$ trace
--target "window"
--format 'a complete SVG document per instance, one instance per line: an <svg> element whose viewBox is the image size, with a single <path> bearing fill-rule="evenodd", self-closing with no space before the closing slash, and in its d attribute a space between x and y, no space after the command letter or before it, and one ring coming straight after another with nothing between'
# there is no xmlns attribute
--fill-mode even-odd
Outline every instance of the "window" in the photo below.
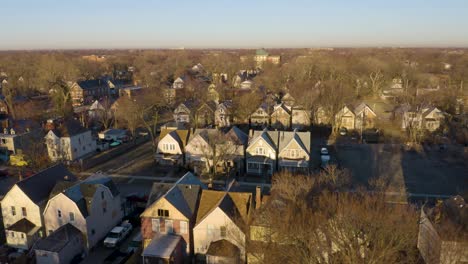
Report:
<svg viewBox="0 0 468 264"><path fill-rule="evenodd" d="M14 232L10 232L11 237L14 238L15 237L15 233Z"/></svg>
<svg viewBox="0 0 468 264"><path fill-rule="evenodd" d="M210 238L214 236L215 230L213 225L212 224L208 224L207 227L207 236Z"/></svg>
<svg viewBox="0 0 468 264"><path fill-rule="evenodd" d="M57 214L58 218L61 218L62 217L62 213L61 210L57 210Z"/></svg>
<svg viewBox="0 0 468 264"><path fill-rule="evenodd" d="M159 219L152 219L152 231L154 232L158 232L159 234L160 230L160 223Z"/></svg>
<svg viewBox="0 0 468 264"><path fill-rule="evenodd" d="M169 211L167 210L162 209L158 209L158 216L161 217L169 217Z"/></svg>
<svg viewBox="0 0 468 264"><path fill-rule="evenodd" d="M16 214L16 210L14 206L11 206L11 212L12 216L15 216Z"/></svg>
<svg viewBox="0 0 468 264"><path fill-rule="evenodd" d="M96 234L95 233L95 229L92 229L91 232L92 235Z"/></svg>
<svg viewBox="0 0 468 264"><path fill-rule="evenodd" d="M248 169L251 170L258 170L259 168L259 164L257 163L248 163Z"/></svg>
<svg viewBox="0 0 468 264"><path fill-rule="evenodd" d="M69 215L70 220L72 223L75 219L75 216L73 212L70 212Z"/></svg>
<svg viewBox="0 0 468 264"><path fill-rule="evenodd" d="M266 155L266 149L262 147L257 147L255 150L255 154L258 155Z"/></svg>
<svg viewBox="0 0 468 264"><path fill-rule="evenodd" d="M25 207L22 207L22 215L23 217L27 217L27 212Z"/></svg>
<svg viewBox="0 0 468 264"><path fill-rule="evenodd" d="M103 214L105 214L107 211L106 207L104 205L102 209L103 210Z"/></svg>
<svg viewBox="0 0 468 264"><path fill-rule="evenodd" d="M101 199L104 199L104 191L102 191L101 194Z"/></svg>
<svg viewBox="0 0 468 264"><path fill-rule="evenodd" d="M187 234L188 232L188 223L185 221L181 221L180 224L180 233L183 234Z"/></svg>
<svg viewBox="0 0 468 264"><path fill-rule="evenodd" d="M165 227L166 233L173 233L173 221L171 220L165 220Z"/></svg>
<svg viewBox="0 0 468 264"><path fill-rule="evenodd" d="M221 226L220 229L220 236L223 238L227 237L226 236L226 226Z"/></svg>
<svg viewBox="0 0 468 264"><path fill-rule="evenodd" d="M21 238L24 239L24 235L25 234L21 233Z"/></svg>

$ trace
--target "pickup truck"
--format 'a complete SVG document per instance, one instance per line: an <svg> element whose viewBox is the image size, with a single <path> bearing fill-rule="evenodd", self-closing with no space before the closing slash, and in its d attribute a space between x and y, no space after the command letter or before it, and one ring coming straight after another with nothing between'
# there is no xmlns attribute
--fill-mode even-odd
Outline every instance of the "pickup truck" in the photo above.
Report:
<svg viewBox="0 0 468 264"><path fill-rule="evenodd" d="M104 242L104 246L113 248L114 247L115 247L127 237L130 233L133 227L132 226L128 221L124 221L120 226L117 226L113 228L105 239Z"/></svg>

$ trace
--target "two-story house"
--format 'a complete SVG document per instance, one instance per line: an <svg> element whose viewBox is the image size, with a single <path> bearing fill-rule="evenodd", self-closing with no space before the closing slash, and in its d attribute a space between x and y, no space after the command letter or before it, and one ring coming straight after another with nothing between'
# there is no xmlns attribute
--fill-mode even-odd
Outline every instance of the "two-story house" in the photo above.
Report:
<svg viewBox="0 0 468 264"><path fill-rule="evenodd" d="M266 176L271 176L277 167L277 154L279 135L279 131L269 131L265 129L261 131L251 131L249 137L249 142L246 151L246 155L247 173L250 174Z"/></svg>
<svg viewBox="0 0 468 264"><path fill-rule="evenodd" d="M219 128L228 127L231 125L230 109L231 107L232 102L230 101L224 101L226 102L219 103L216 107L216 109L214 113L215 119L215 126Z"/></svg>
<svg viewBox="0 0 468 264"><path fill-rule="evenodd" d="M185 82L184 81L182 77L179 77L173 82L172 87L174 89L183 89L184 87Z"/></svg>
<svg viewBox="0 0 468 264"><path fill-rule="evenodd" d="M222 140L223 137L222 132L217 129L196 129L190 134L188 142L185 148L185 153L186 163L190 168L194 169L195 173L200 174L210 169L215 158L214 149L218 143Z"/></svg>
<svg viewBox="0 0 468 264"><path fill-rule="evenodd" d="M76 178L62 163L48 168L36 174L17 182L7 193L1 202L2 217L5 229L6 242L8 246L21 249L29 249L38 238L45 237L43 217L43 213L49 197L50 193L58 182L65 181L71 182L76 181Z"/></svg>
<svg viewBox="0 0 468 264"><path fill-rule="evenodd" d="M233 263L245 263L246 257L246 245L245 245L248 220L252 209L252 193L233 192L226 191L203 190L201 196L197 213L197 218L195 227L193 228L194 246L195 253L201 261L205 260L208 263L220 263L218 258L224 256L214 249L220 250L219 244L223 244L225 248L237 248L238 255L232 257L238 261ZM223 242L219 241L226 240Z"/></svg>
<svg viewBox="0 0 468 264"><path fill-rule="evenodd" d="M61 160L73 161L90 154L96 151L96 141L92 136L91 131L81 126L79 122L73 119L72 119L57 123L52 120L47 121L52 129L47 133L45 137L49 158L54 161Z"/></svg>
<svg viewBox="0 0 468 264"><path fill-rule="evenodd" d="M189 135L189 130L185 129L173 128L161 128L161 131L157 148L157 152L155 156L155 159L158 164L169 165L182 165L184 162L184 157L185 147L187 143Z"/></svg>
<svg viewBox="0 0 468 264"><path fill-rule="evenodd" d="M275 105L271 114L271 126L277 129L281 129L290 128L291 126L291 108L283 103L277 105Z"/></svg>
<svg viewBox="0 0 468 264"><path fill-rule="evenodd" d="M311 111L305 109L299 106L297 106L292 108L291 119L291 124L293 129L304 129L308 128L311 124Z"/></svg>
<svg viewBox="0 0 468 264"><path fill-rule="evenodd" d="M195 223L199 200L201 191L207 187L196 177L192 173L188 172L178 180L175 184L163 183L154 183L149 196L147 207L141 215L141 231L143 242L144 256L148 246L156 237L159 241L160 236L166 234L180 236L183 242L184 255L191 255L193 252L193 235L192 231ZM156 247L167 247L167 245L157 243ZM148 256L150 252L146 252Z"/></svg>
<svg viewBox="0 0 468 264"><path fill-rule="evenodd" d="M355 129L364 129L371 128L375 127L375 124L377 116L373 109L363 102L357 106L354 110L355 118Z"/></svg>
<svg viewBox="0 0 468 264"><path fill-rule="evenodd" d="M203 102L198 105L193 113L194 115L193 119L196 127L206 127L212 125L214 125L214 118L215 118L214 114L216 109L217 103L213 101L209 101L207 102Z"/></svg>
<svg viewBox="0 0 468 264"><path fill-rule="evenodd" d="M297 130L292 131L280 131L279 134L278 157L278 170L298 171L305 173L309 171L310 165L310 158L311 136L310 132L297 132Z"/></svg>
<svg viewBox="0 0 468 264"><path fill-rule="evenodd" d="M356 116L351 107L347 106L344 106L335 116L335 121L338 126L346 129L351 130L355 129L355 122Z"/></svg>
<svg viewBox="0 0 468 264"><path fill-rule="evenodd" d="M445 114L440 110L436 107L426 107L419 110L413 108L408 110L403 113L402 124L402 129L414 129L427 130L431 132L435 131L442 125L445 118Z"/></svg>
<svg viewBox="0 0 468 264"><path fill-rule="evenodd" d="M111 178L100 174L96 174L83 181L75 183L65 182L58 183L51 192L49 200L43 214L46 231L49 235L65 224L70 223L81 231L85 239L85 246L88 250L96 246L98 242L104 238L111 229L121 222L123 217L122 204L120 193Z"/></svg>
<svg viewBox="0 0 468 264"><path fill-rule="evenodd" d="M101 79L97 79L93 80L78 81L70 84L70 90L73 106L77 106L85 104L89 104L95 100L106 97L110 95L109 83L105 80Z"/></svg>
<svg viewBox="0 0 468 264"><path fill-rule="evenodd" d="M188 123L190 122L190 118L191 112L189 108L183 103L181 103L174 109L173 118L174 116L174 121L177 123Z"/></svg>
<svg viewBox="0 0 468 264"><path fill-rule="evenodd" d="M253 126L267 126L270 122L270 113L269 113L267 104L263 104L253 112L250 116L250 124Z"/></svg>

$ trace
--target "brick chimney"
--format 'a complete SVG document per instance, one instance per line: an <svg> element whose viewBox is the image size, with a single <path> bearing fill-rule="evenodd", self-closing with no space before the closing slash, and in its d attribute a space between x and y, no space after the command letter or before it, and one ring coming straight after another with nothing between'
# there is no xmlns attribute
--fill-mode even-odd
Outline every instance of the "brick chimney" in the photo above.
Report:
<svg viewBox="0 0 468 264"><path fill-rule="evenodd" d="M55 122L56 121L52 119L48 119L44 126L45 130L47 131L55 129L56 125Z"/></svg>
<svg viewBox="0 0 468 264"><path fill-rule="evenodd" d="M260 208L262 199L261 198L262 194L261 196L261 186L256 186L255 201L255 209L259 209Z"/></svg>

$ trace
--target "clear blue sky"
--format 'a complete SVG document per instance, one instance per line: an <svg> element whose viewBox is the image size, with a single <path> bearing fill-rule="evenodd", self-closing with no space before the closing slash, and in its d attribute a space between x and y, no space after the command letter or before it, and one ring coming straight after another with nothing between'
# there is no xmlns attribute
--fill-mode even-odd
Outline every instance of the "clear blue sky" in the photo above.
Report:
<svg viewBox="0 0 468 264"><path fill-rule="evenodd" d="M198 48L298 47L379 46L424 46L439 47L443 46L468 47L468 0L277 0L240 0L234 1L220 0L96 0L2 0L0 6L0 49L96 48L158 48L175 47Z"/></svg>

